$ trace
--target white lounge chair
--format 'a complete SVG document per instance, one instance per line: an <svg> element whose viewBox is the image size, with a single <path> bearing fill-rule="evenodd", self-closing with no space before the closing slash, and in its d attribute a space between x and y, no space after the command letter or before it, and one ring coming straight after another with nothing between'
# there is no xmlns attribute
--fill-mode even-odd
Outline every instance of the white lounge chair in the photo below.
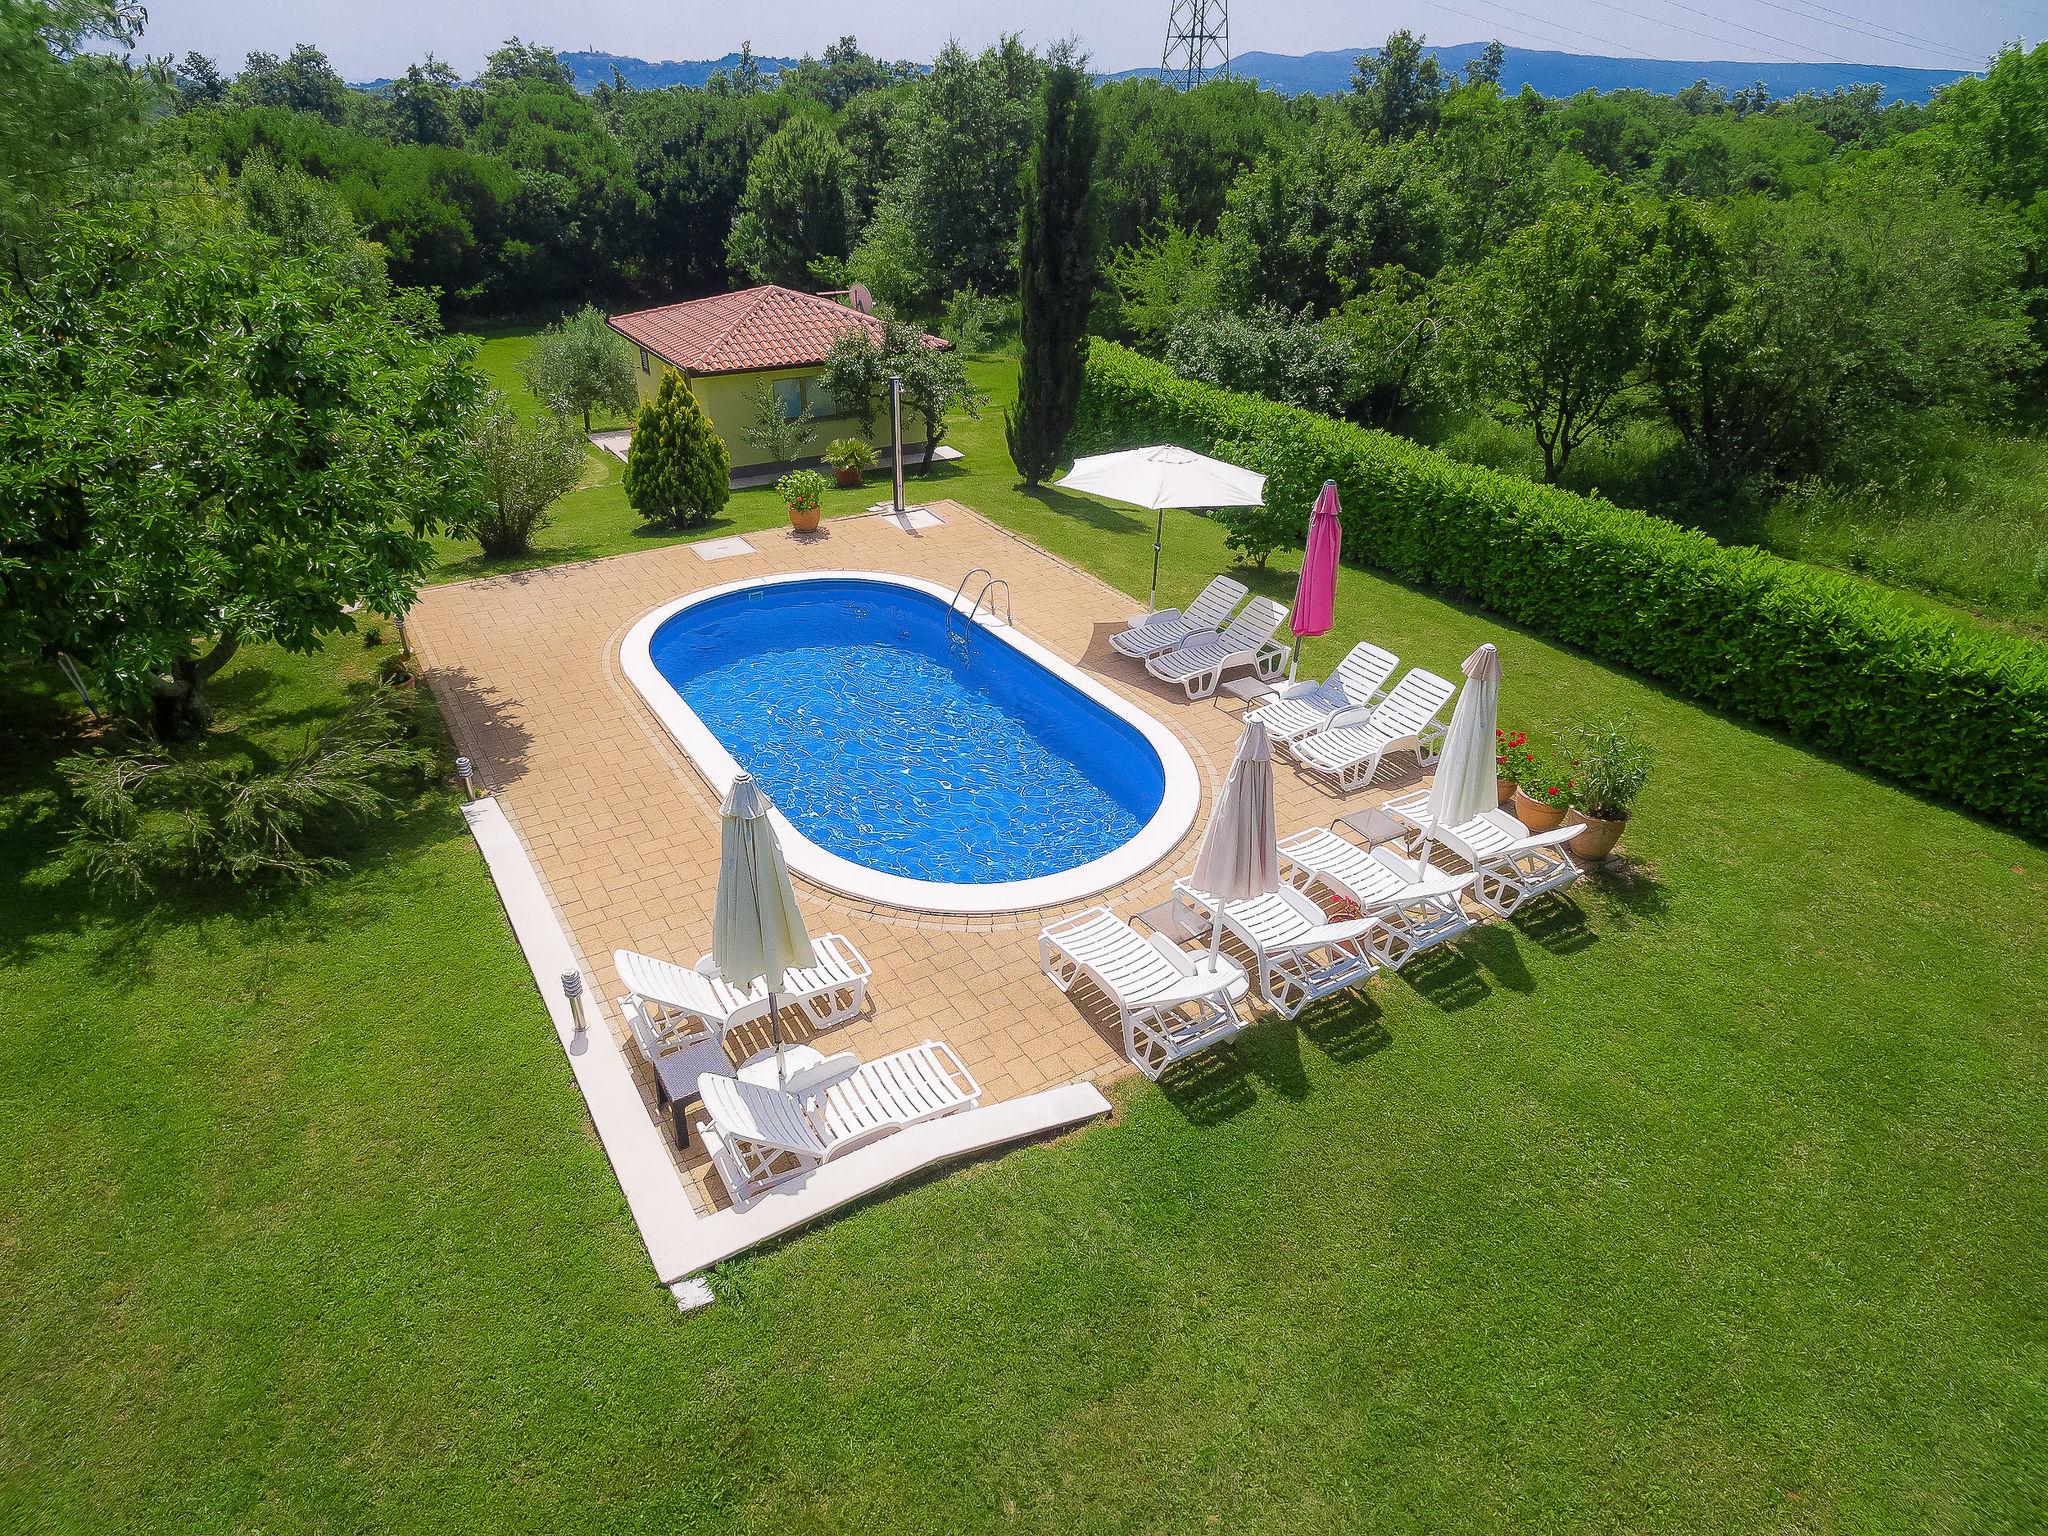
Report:
<svg viewBox="0 0 2048 1536"><path fill-rule="evenodd" d="M1248 979L1235 961L1219 956L1215 968L1181 950L1161 935L1143 936L1106 907L1096 907L1046 927L1040 934L1041 969L1063 993L1084 975L1117 1006L1126 1055L1145 1076L1154 1080L1175 1063L1234 1037L1242 1027L1235 1004L1248 993Z"/></svg>
<svg viewBox="0 0 2048 1536"><path fill-rule="evenodd" d="M1354 646L1327 680L1299 683L1282 691L1278 698L1249 712L1246 718L1262 721L1274 743L1289 742L1324 728L1334 715L1351 708L1369 709L1384 698L1383 686L1399 665L1396 655L1365 641Z"/></svg>
<svg viewBox="0 0 2048 1536"><path fill-rule="evenodd" d="M1284 1017L1293 1018L1308 1004L1335 992L1364 984L1377 970L1366 941L1380 925L1373 917L1332 923L1306 895L1284 884L1274 893L1219 906L1225 930L1253 952L1261 997ZM1219 903L1184 879L1175 884L1175 894L1213 923L1218 918Z"/></svg>
<svg viewBox="0 0 2048 1536"><path fill-rule="evenodd" d="M644 1014L657 1040L672 1032L695 1033L708 1029L721 1035L739 1025L767 1016L768 990L762 983L743 990L726 981L708 954L691 969L622 948L614 953L615 970L628 991L621 1004L631 1004ZM813 938L818 964L788 972L776 994L777 1006L798 1005L814 1030L824 1030L842 1023L861 1012L871 968L852 942L841 934L830 933Z"/></svg>
<svg viewBox="0 0 2048 1536"><path fill-rule="evenodd" d="M1584 829L1584 823L1574 823L1536 834L1508 812L1495 808L1454 826L1437 826L1430 832L1435 842L1471 865L1474 875L1472 894L1487 909L1505 918L1533 898L1566 888L1579 878L1581 870L1570 858L1567 845Z"/></svg>
<svg viewBox="0 0 2048 1536"><path fill-rule="evenodd" d="M1126 656L1139 661L1171 648L1191 636L1219 631L1248 592L1248 587L1234 579L1220 575L1212 579L1185 610L1169 608L1158 611L1110 638L1111 647Z"/></svg>
<svg viewBox="0 0 2048 1536"><path fill-rule="evenodd" d="M705 1073L696 1088L709 1118L697 1126L714 1166L735 1201L744 1204L765 1189L891 1132L978 1105L981 1089L953 1051L943 1043L929 1040L863 1064L851 1053L841 1053L789 1074L778 1089L772 1077L746 1068L739 1074Z"/></svg>
<svg viewBox="0 0 2048 1536"><path fill-rule="evenodd" d="M1287 616L1287 609L1275 600L1255 596L1218 634L1190 637L1167 651L1145 660L1147 671L1157 679L1182 685L1191 701L1214 693L1226 672L1244 666L1276 671L1285 654L1273 639Z"/></svg>
<svg viewBox="0 0 2048 1536"><path fill-rule="evenodd" d="M1385 847L1365 848L1345 837L1334 827L1305 830L1278 841L1284 869L1303 890L1316 882L1357 904L1361 917L1378 918L1379 928L1367 936L1367 947L1380 965L1396 970L1417 954L1458 937L1471 925L1459 899L1475 876L1449 874L1405 858Z"/></svg>
<svg viewBox="0 0 2048 1536"><path fill-rule="evenodd" d="M1369 784L1387 753L1411 751L1420 767L1433 762L1442 737L1437 719L1456 691L1454 683L1418 667L1408 672L1378 705L1369 710L1348 710L1338 713L1320 730L1282 745L1285 751L1306 768L1335 779L1341 789L1348 792Z"/></svg>

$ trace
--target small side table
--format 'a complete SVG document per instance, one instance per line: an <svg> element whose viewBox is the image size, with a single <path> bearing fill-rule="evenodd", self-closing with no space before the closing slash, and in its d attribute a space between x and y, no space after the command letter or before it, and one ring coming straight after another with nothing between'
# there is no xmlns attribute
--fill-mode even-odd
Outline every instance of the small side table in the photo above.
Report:
<svg viewBox="0 0 2048 1536"><path fill-rule="evenodd" d="M1280 691L1273 683L1254 677L1232 679L1222 684L1222 691L1242 701L1249 706L1270 699Z"/></svg>
<svg viewBox="0 0 2048 1536"><path fill-rule="evenodd" d="M1177 944L1206 936L1208 932L1207 914L1175 894L1161 902L1136 914L1137 918L1153 931Z"/></svg>

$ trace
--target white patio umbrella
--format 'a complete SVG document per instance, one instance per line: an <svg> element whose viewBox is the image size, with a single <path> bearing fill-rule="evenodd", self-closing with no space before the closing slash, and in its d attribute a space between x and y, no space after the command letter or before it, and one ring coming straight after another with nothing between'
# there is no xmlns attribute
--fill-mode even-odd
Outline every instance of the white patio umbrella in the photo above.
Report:
<svg viewBox="0 0 2048 1536"><path fill-rule="evenodd" d="M1444 738L1426 810L1429 831L1425 836L1417 858L1426 861L1435 826L1455 826L1497 805L1496 719L1498 690L1503 668L1494 645L1481 644L1462 664L1467 683L1460 694Z"/></svg>
<svg viewBox="0 0 2048 1536"><path fill-rule="evenodd" d="M1222 904L1274 892L1280 882L1270 745L1263 721L1249 721L1197 854L1192 882L1195 888ZM1209 960L1213 966L1220 951L1222 926L1220 910L1214 916Z"/></svg>
<svg viewBox="0 0 2048 1536"><path fill-rule="evenodd" d="M1261 505L1266 477L1252 471L1172 445L1157 445L1077 459L1067 474L1054 483L1059 487L1157 511L1149 609L1155 610L1165 510Z"/></svg>
<svg viewBox="0 0 2048 1536"><path fill-rule="evenodd" d="M742 773L734 779L721 805L721 856L714 911L712 956L728 982L743 990L765 979L779 1086L783 1076L783 1045L776 999L788 970L817 964L769 813L769 802L752 776Z"/></svg>

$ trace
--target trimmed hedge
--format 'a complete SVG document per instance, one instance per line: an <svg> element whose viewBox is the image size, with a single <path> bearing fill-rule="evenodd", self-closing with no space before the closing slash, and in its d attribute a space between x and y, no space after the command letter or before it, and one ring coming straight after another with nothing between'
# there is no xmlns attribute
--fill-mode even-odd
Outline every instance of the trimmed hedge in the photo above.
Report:
<svg viewBox="0 0 2048 1536"><path fill-rule="evenodd" d="M1344 505L1344 558L1471 601L1536 632L1651 676L1683 693L1772 726L2032 834L2048 833L2048 648L1995 631L1946 621L1876 588L1749 548L1730 547L1650 515L1461 463L1404 440L1275 402L1188 381L1126 349L1098 340L1091 345L1075 443L1086 451L1167 440L1207 452L1222 442L1274 466L1307 467L1337 482ZM1275 495L1300 501L1303 525L1313 485L1275 482Z"/></svg>

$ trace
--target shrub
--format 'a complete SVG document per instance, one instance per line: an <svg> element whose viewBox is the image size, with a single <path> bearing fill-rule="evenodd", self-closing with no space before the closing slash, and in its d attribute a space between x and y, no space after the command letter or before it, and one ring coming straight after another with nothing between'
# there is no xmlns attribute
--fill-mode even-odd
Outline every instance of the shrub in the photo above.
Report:
<svg viewBox="0 0 2048 1536"><path fill-rule="evenodd" d="M345 867L328 846L341 825L367 821L394 808L404 787L418 787L433 762L432 750L417 739L400 698L388 689L368 694L348 712L308 735L300 749L267 769L236 760L173 756L154 743L125 750L79 753L58 765L74 802L66 841L93 885L140 893L163 879L219 880L243 885L269 879L306 882Z"/></svg>
<svg viewBox="0 0 2048 1536"><path fill-rule="evenodd" d="M858 437L840 437L827 444L823 454L824 460L839 470L869 470L878 462L878 455L871 445Z"/></svg>
<svg viewBox="0 0 2048 1536"><path fill-rule="evenodd" d="M805 513L818 510L828 483L822 474L810 469L800 469L785 474L776 481L776 489L793 512Z"/></svg>
<svg viewBox="0 0 2048 1536"><path fill-rule="evenodd" d="M730 495L730 454L724 442L717 436L687 383L677 373L665 373L655 400L642 407L629 448L623 487L633 508L652 521L687 526L709 522L725 505Z"/></svg>
<svg viewBox="0 0 2048 1536"><path fill-rule="evenodd" d="M788 463L797 459L816 439L815 418L809 403L804 403L795 416L789 415L772 382L764 378L751 387L746 396L752 416L751 423L742 429L742 435L748 445L766 454L770 463Z"/></svg>
<svg viewBox="0 0 2048 1536"><path fill-rule="evenodd" d="M585 442L566 418L547 415L531 420L522 419L501 396L478 413L471 435L471 449L476 462L484 502L473 527L485 554L495 559L527 553L533 535L548 525L552 504L577 486L585 469Z"/></svg>
<svg viewBox="0 0 2048 1536"><path fill-rule="evenodd" d="M1573 804L1590 816L1607 821L1626 820L1648 777L1651 767L1652 751L1624 722L1594 721L1570 733L1561 745L1574 783Z"/></svg>
<svg viewBox="0 0 2048 1536"><path fill-rule="evenodd" d="M1901 597L1749 548L1733 548L1651 516L1457 462L1404 440L1249 396L1196 384L1111 343L1092 347L1076 438L1089 451L1164 440L1215 453L1225 441L1282 446L1340 486L1347 559L1472 602L1547 636L1658 679L1675 690L1769 725L2031 832L2048 832L2048 653L2026 640L1926 613ZM1305 532L1309 503L1303 499L1293 527Z"/></svg>
<svg viewBox="0 0 2048 1536"><path fill-rule="evenodd" d="M971 287L958 290L947 301L940 324L940 333L963 354L978 354L986 351L1004 319L1005 306L1001 300L981 293Z"/></svg>

